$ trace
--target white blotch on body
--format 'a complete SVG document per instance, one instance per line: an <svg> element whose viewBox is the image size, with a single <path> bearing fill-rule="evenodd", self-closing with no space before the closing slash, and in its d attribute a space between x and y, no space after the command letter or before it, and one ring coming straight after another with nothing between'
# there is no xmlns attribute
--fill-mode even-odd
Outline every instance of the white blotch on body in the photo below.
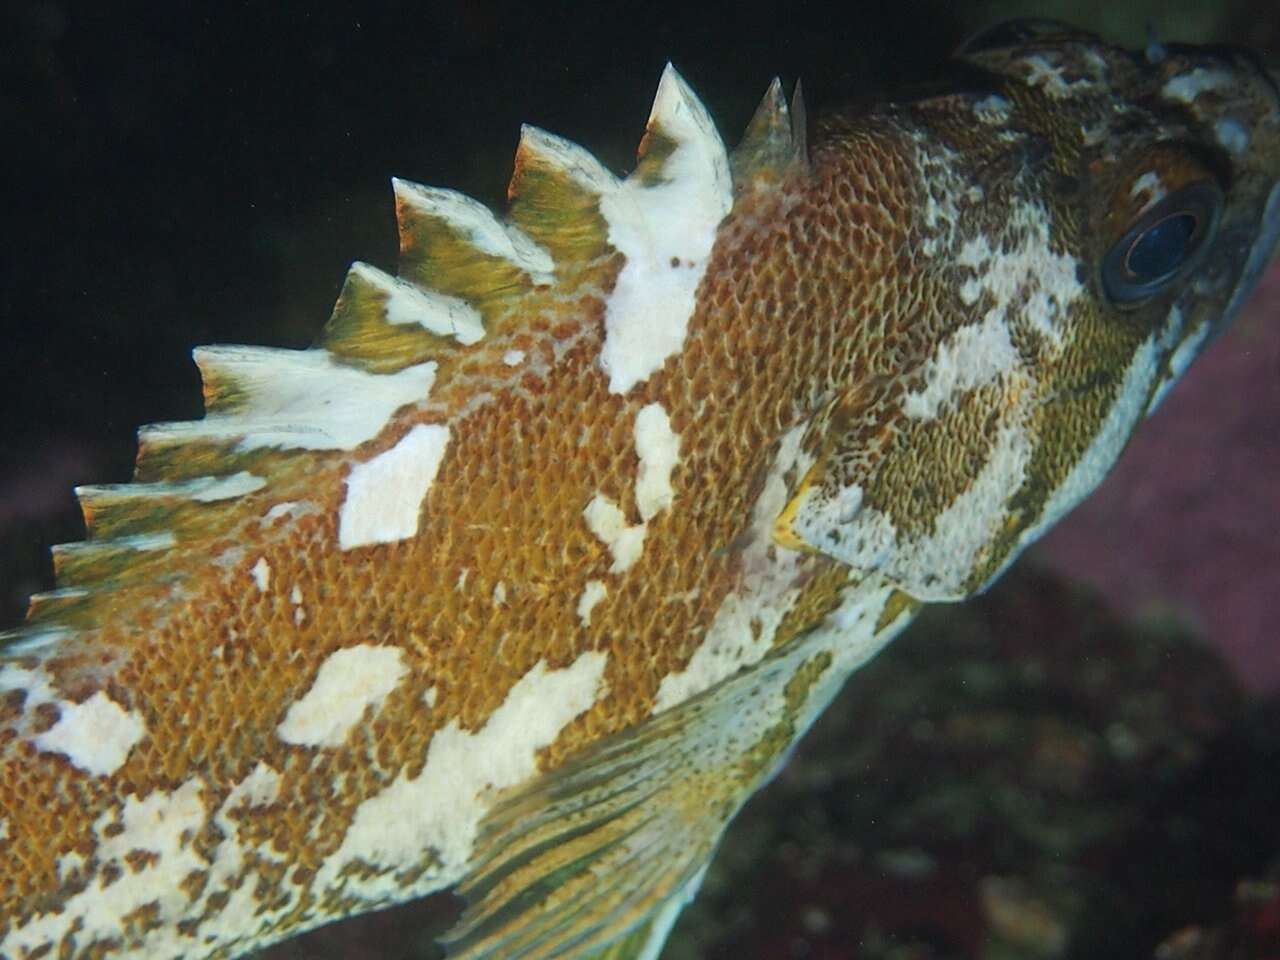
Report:
<svg viewBox="0 0 1280 960"><path fill-rule="evenodd" d="M296 625L300 626L306 621L307 615L305 607L303 605L303 596L299 587L295 584L290 593L290 601L293 608L293 619Z"/></svg>
<svg viewBox="0 0 1280 960"><path fill-rule="evenodd" d="M816 486L806 491L793 528L798 535L824 553L865 573L874 571L917 598L928 601L954 600L968 595L971 573L984 561L986 548L1004 527L1009 499L1023 483L1033 449L1025 422L1025 405L1015 405L1000 422L986 461L968 487L939 513L930 533L912 538L899 532L887 513L864 505L862 489L856 485L825 491Z"/></svg>
<svg viewBox="0 0 1280 960"><path fill-rule="evenodd" d="M1162 88L1161 93L1166 99L1185 104L1191 104L1204 92L1232 86L1234 82L1233 75L1222 69L1198 67L1190 71L1175 77L1166 82Z"/></svg>
<svg viewBox="0 0 1280 960"><path fill-rule="evenodd" d="M987 313L979 323L961 327L936 346L934 353L926 363L923 372L926 386L905 396L902 409L905 415L914 419L930 420L936 418L941 410L957 401L964 392L995 382L1002 376L1013 371L1019 362L1019 357L1010 337L1008 324L998 311L992 310Z"/></svg>
<svg viewBox="0 0 1280 960"><path fill-rule="evenodd" d="M1250 135L1246 126L1233 118L1223 118L1216 121L1214 125L1215 138L1223 148L1236 155L1243 154L1248 148L1250 141Z"/></svg>
<svg viewBox="0 0 1280 960"><path fill-rule="evenodd" d="M55 866L60 882L72 882L87 866L87 859L77 851L73 850L58 856Z"/></svg>
<svg viewBox="0 0 1280 960"><path fill-rule="evenodd" d="M640 463L635 492L636 505L642 519L648 521L661 511L671 506L674 496L670 475L679 460L679 436L672 431L668 415L660 403L649 403L638 412L634 428L635 447Z"/></svg>
<svg viewBox="0 0 1280 960"><path fill-rule="evenodd" d="M997 125L1007 122L1011 115L1012 109L1010 102L999 94L992 94L975 103L973 109L976 117L983 123Z"/></svg>
<svg viewBox="0 0 1280 960"><path fill-rule="evenodd" d="M1067 80L1061 63L1057 62L1057 56L1049 54L1035 54L1021 58L1018 62L1026 67L1025 83L1029 86L1038 87L1051 97L1058 99L1069 97L1094 86L1097 81L1093 78L1083 77Z"/></svg>
<svg viewBox="0 0 1280 960"><path fill-rule="evenodd" d="M271 576L271 568L265 557L260 557L251 569L251 575L259 592L266 592L269 587Z"/></svg>
<svg viewBox="0 0 1280 960"><path fill-rule="evenodd" d="M607 587L602 581L593 579L586 583L577 601L576 612L581 623L585 626L589 625L593 610L607 595Z"/></svg>
<svg viewBox="0 0 1280 960"><path fill-rule="evenodd" d="M537 753L552 743L568 723L592 706L604 692L605 653L587 652L564 669L552 670L541 660L512 686L504 700L477 731L465 732L455 718L433 734L422 770L414 778L402 773L394 782L359 806L339 848L320 865L313 889L321 896L328 891L372 903L403 899L413 894L396 875L429 863L417 884L426 890L454 882L465 873L480 822L498 791L523 782L537 773ZM371 871L350 872L353 866L371 867Z"/></svg>
<svg viewBox="0 0 1280 960"><path fill-rule="evenodd" d="M584 509L584 518L589 529L611 552L613 560L610 570L614 574L622 573L629 569L641 555L647 527L644 523L633 525L628 524L624 512L608 497L597 493Z"/></svg>
<svg viewBox="0 0 1280 960"><path fill-rule="evenodd" d="M970 592L967 585L972 572L985 558L985 549L999 536L1008 514L1008 499L1022 486L1033 451L1027 426L1015 417L1000 425L984 466L968 487L938 514L932 533L900 542L891 561L881 571L888 579L905 585L904 590L923 600L947 600L961 598Z"/></svg>
<svg viewBox="0 0 1280 960"><path fill-rule="evenodd" d="M504 364L508 366L518 366L524 361L525 357L524 351L512 349L505 352L502 358Z"/></svg>
<svg viewBox="0 0 1280 960"><path fill-rule="evenodd" d="M635 487L635 503L642 522L629 525L621 508L607 496L597 493L584 509L584 518L591 532L609 548L614 559L610 572L621 573L630 568L642 553L648 522L660 512L670 507L675 497L670 477L679 460L679 436L672 431L669 418L661 403L650 403L638 412L634 426L634 440L639 466Z"/></svg>
<svg viewBox="0 0 1280 960"><path fill-rule="evenodd" d="M339 547L344 550L372 544L393 542L414 536L417 532L419 517L430 487L435 478L449 442L450 432L447 426L417 424L389 450L364 463L353 466L346 481L346 494L339 514Z"/></svg>
<svg viewBox="0 0 1280 960"><path fill-rule="evenodd" d="M244 870L250 855L276 865L282 863L269 844L259 847L242 842L239 826L244 814L278 801L282 782L277 771L260 761L244 780L234 785L221 805L210 812L206 784L198 778L187 781L171 793L156 789L142 799L127 794L118 806L103 813L93 824L94 849L91 861L74 850L61 853L56 864L60 880L88 885L62 902L56 912L39 913L0 940L0 956L18 956L46 944L58 944L73 934L78 949L114 942L111 953L175 959L228 948L236 954L275 939L279 918L289 913L296 901L296 888L285 885L285 901L268 905L257 900L258 874ZM154 909L155 927L126 927L124 921L143 907ZM212 821L221 837L211 849L192 842ZM199 893L183 886L183 881L202 872L207 877ZM125 857L138 851L151 855L139 865L128 864ZM200 918L194 931L179 930L178 923Z"/></svg>
<svg viewBox="0 0 1280 960"><path fill-rule="evenodd" d="M198 834L206 822L207 810L201 798L202 781L194 778L171 793L156 789L141 799L131 794L124 796L122 806L103 813L93 825L94 857L100 865L95 878L85 889L64 899L55 912L39 913L21 926L12 928L0 943L0 955L16 957L50 944L58 944L74 930L77 944L84 949L96 942L123 938L123 919L143 907L154 905L159 922L168 923L187 915L192 906L187 892L178 884L189 874L207 868L207 863L197 852L190 839ZM125 865L125 856L140 849L153 857L136 871ZM121 874L114 882L107 882L102 867L113 863ZM146 953L150 956L180 956L186 951ZM163 930L161 936L173 937L172 930Z"/></svg>
<svg viewBox="0 0 1280 960"><path fill-rule="evenodd" d="M311 503L302 501L285 501L274 505L263 514L261 521L264 525L272 523L277 520L282 518L299 516L315 508Z"/></svg>
<svg viewBox="0 0 1280 960"><path fill-rule="evenodd" d="M613 393L624 394L658 370L668 358L681 352L698 289L720 224L732 207L732 183L726 149L705 107L669 64L661 78L648 126L672 142L674 148L665 159L661 179L647 181L634 175L600 197L599 209L608 227L608 242L626 258L606 305L605 320L606 339L599 357Z"/></svg>
<svg viewBox="0 0 1280 960"><path fill-rule="evenodd" d="M396 687L408 670L400 647L362 644L337 650L325 660L306 694L291 705L276 731L281 740L294 745L312 747L337 747L342 745L368 708L376 708Z"/></svg>
<svg viewBox="0 0 1280 960"><path fill-rule="evenodd" d="M1077 276L1078 263L1074 257L1054 250L1050 233L1051 214L1038 204L1017 203L1009 210L1008 221L1011 235L1018 238L1016 242L993 248L984 234L965 241L956 257L956 264L973 272L960 287L961 301L974 305L984 293L994 300L985 322L1010 324L1016 316L1024 318L1056 347L1061 345L1064 325L1071 306L1087 292Z"/></svg>
<svg viewBox="0 0 1280 960"><path fill-rule="evenodd" d="M123 708L101 690L80 704L57 700L60 719L49 729L31 739L38 750L63 754L75 766L94 776L109 776L123 766L131 750L147 733L142 717Z"/></svg>

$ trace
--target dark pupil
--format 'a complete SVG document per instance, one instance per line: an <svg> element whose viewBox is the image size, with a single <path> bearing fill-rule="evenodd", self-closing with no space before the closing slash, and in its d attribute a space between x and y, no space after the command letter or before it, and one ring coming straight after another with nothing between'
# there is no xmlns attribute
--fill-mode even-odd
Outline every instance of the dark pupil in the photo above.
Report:
<svg viewBox="0 0 1280 960"><path fill-rule="evenodd" d="M1196 230L1197 218L1190 213L1183 212L1163 219L1135 239L1126 258L1125 264L1129 272L1140 281L1154 280L1173 272L1181 263L1190 247L1190 241Z"/></svg>

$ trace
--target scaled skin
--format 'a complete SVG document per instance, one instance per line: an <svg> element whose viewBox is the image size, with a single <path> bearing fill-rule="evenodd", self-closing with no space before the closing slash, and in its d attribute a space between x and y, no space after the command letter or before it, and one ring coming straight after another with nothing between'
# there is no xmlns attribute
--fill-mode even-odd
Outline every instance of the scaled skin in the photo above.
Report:
<svg viewBox="0 0 1280 960"><path fill-rule="evenodd" d="M201 426L143 431L137 480L157 487L83 493L91 542L133 537L120 549L63 552L58 585L82 590L36 603L29 632L0 665L0 955L233 956L324 922L497 872L458 934L459 955L577 956L635 928L635 956L654 956L728 818L771 773L846 676L902 627L922 601L958 599L980 588L1101 479L1155 395L1231 315L1276 235L1280 132L1277 86L1248 57L1175 50L1155 65L1082 37L1028 37L968 54L989 76L937 98L830 119L807 152L773 91L732 159L684 82L664 75L636 174L620 184L577 148L526 130L512 186L511 233L458 197L398 183L403 282L357 266L316 352L226 351L201 354L209 416ZM652 824L689 842L643 893L628 889L622 919L589 916L575 955L496 915L496 906L551 871L545 859L494 868L481 825L520 844L519 827L491 813L542 783L570 782L602 749L669 741L666 766L649 754L658 800L609 821L634 846ZM1119 309L1102 290L1098 263L1135 220L1183 185L1209 180L1225 195L1217 233L1193 270L1142 303ZM629 861L605 859L606 888Z"/></svg>

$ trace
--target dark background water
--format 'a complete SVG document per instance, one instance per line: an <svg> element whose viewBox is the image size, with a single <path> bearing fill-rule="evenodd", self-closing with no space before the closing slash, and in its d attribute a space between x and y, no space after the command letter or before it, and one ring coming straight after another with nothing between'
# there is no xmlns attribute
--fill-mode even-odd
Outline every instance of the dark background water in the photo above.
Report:
<svg viewBox="0 0 1280 960"><path fill-rule="evenodd" d="M662 65L673 60L708 105L731 146L772 75L803 80L812 109L927 76L966 32L1005 15L1034 13L1068 17L1130 44L1141 44L1147 22L1171 40L1231 40L1280 51L1280 6L1272 0L1173 2L804 4L751 2L704 4L430 2L350 6L300 3L92 4L11 1L0 15L0 222L6 239L0 280L0 629L19 621L28 593L51 586L46 546L82 536L71 484L127 480L138 423L199 417L200 393L190 347L215 341L305 347L324 321L353 258L391 268L396 250L389 176L453 187L500 207L520 122L532 122L588 146L616 171L628 169ZM1052 536L1041 556L1105 589L1108 599L1133 614L1161 605L1220 647L1258 689L1280 686L1276 589L1280 576L1280 285L1273 274L1265 298L1186 378L1098 496Z"/></svg>

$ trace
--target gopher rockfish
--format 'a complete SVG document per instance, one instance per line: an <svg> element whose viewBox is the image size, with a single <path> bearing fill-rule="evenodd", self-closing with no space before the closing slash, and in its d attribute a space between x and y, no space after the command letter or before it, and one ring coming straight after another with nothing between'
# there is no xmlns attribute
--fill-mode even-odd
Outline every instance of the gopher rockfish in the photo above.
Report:
<svg viewBox="0 0 1280 960"><path fill-rule="evenodd" d="M531 126L522 130L504 215L450 190L394 181L401 253L397 275L356 262L313 349L205 346L194 353L204 381L204 419L142 427L134 483L79 487L88 538L53 548L58 589L32 598L28 619L0 651L0 953L4 958L232 957L334 919L452 887L469 905L446 940L454 958L653 958L700 881L728 821L770 776L842 684L928 603L956 602L982 589L1100 482L1138 424L1241 305L1280 235L1280 74L1246 51L1157 45L1135 54L1058 24L1024 22L988 31L959 50L960 79L944 90L850 109L808 125L798 93L788 104L775 80L734 151L676 70L663 72L633 173L620 179L581 147Z"/></svg>

